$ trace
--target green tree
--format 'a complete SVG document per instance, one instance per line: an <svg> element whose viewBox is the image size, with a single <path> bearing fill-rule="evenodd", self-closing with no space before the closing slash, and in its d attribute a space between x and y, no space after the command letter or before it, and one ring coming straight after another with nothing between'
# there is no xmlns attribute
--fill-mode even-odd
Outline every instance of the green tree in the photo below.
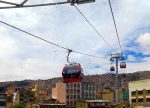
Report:
<svg viewBox="0 0 150 108"><path fill-rule="evenodd" d="M20 103L16 103L12 108L25 108L25 106L24 105Z"/></svg>

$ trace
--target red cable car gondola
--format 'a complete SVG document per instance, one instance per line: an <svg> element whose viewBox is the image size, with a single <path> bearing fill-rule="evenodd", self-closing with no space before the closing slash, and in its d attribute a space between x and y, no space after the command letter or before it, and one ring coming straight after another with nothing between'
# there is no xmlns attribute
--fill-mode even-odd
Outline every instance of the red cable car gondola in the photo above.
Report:
<svg viewBox="0 0 150 108"><path fill-rule="evenodd" d="M110 69L110 71L115 71L115 67L113 66L111 66Z"/></svg>
<svg viewBox="0 0 150 108"><path fill-rule="evenodd" d="M121 62L120 64L120 68L126 68L126 63L125 62Z"/></svg>
<svg viewBox="0 0 150 108"><path fill-rule="evenodd" d="M63 81L65 83L70 83L81 82L83 78L83 70L80 64L78 63L70 63L66 65L65 65L62 71Z"/></svg>
<svg viewBox="0 0 150 108"><path fill-rule="evenodd" d="M83 75L83 70L80 64L78 63L73 63L75 62L70 63L69 60L69 55L71 51L72 53L72 50L68 49L68 53L67 60L69 64L66 64L63 69L62 71L63 81L65 83L72 83L81 82L83 78L84 74Z"/></svg>

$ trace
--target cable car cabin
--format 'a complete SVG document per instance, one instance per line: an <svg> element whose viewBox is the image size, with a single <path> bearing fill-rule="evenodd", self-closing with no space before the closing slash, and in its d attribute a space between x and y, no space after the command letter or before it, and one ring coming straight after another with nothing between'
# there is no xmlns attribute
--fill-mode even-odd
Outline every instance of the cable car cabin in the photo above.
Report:
<svg viewBox="0 0 150 108"><path fill-rule="evenodd" d="M110 69L110 71L115 71L115 67L113 66L111 66Z"/></svg>
<svg viewBox="0 0 150 108"><path fill-rule="evenodd" d="M126 68L126 63L125 62L121 62L120 64L120 68Z"/></svg>
<svg viewBox="0 0 150 108"><path fill-rule="evenodd" d="M66 64L63 69L62 72L63 79L64 81L62 82L67 83L72 83L81 82L83 78L84 73L83 75L83 69L82 69L80 64L78 63L69 63L71 64Z"/></svg>

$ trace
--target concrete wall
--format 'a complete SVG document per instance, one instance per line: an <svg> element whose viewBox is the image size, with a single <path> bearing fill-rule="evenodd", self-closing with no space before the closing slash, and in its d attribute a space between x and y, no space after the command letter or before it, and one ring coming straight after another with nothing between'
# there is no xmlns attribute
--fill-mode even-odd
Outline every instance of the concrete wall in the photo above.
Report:
<svg viewBox="0 0 150 108"><path fill-rule="evenodd" d="M150 80L148 79L146 80L141 80L137 81L129 82L128 87L129 85L129 98L130 104L131 102L132 104L131 99L136 99L134 98L138 99L137 98L149 97L150 99L150 95L148 96L149 95L145 96L142 95L140 96L141 95L137 96L133 97L135 96L131 96L131 92L133 91L137 91L136 92L140 90L142 90L140 91L150 90Z"/></svg>
<svg viewBox="0 0 150 108"><path fill-rule="evenodd" d="M82 101L76 101L76 108L87 108L87 106L86 102Z"/></svg>
<svg viewBox="0 0 150 108"><path fill-rule="evenodd" d="M114 95L115 95L113 91L111 92L110 92L102 94L102 100L108 100L113 102L114 100Z"/></svg>
<svg viewBox="0 0 150 108"><path fill-rule="evenodd" d="M56 99L61 103L66 103L66 84L62 82L58 82L57 84L56 82L56 87L54 88L52 88L52 98Z"/></svg>

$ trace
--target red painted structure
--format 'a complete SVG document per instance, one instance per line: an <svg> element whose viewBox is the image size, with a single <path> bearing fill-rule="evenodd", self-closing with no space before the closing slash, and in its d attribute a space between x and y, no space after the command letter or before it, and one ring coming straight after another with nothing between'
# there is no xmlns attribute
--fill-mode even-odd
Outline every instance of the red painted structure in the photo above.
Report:
<svg viewBox="0 0 150 108"><path fill-rule="evenodd" d="M80 64L78 63L68 63L70 64L66 64L63 69L62 72L63 82L66 83L72 83L81 82L83 78L84 74L83 75L83 70Z"/></svg>

